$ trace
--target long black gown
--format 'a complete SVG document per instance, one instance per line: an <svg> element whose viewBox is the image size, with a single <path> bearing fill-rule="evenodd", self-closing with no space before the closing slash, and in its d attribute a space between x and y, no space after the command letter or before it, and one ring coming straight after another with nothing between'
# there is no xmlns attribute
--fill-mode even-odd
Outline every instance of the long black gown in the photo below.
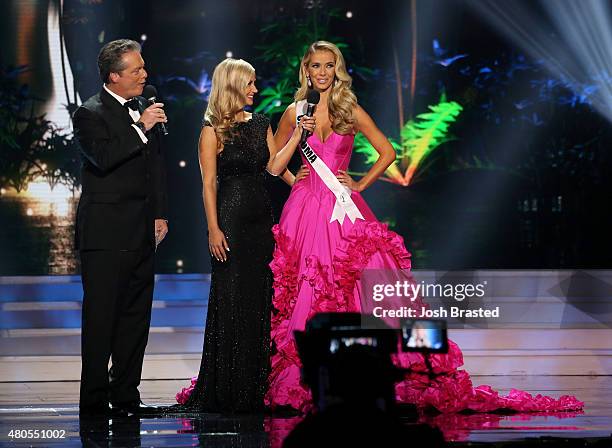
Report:
<svg viewBox="0 0 612 448"><path fill-rule="evenodd" d="M220 262L211 256L212 272L203 353L197 384L184 408L192 411L229 413L258 412L263 410L269 372L270 324L272 289L272 275L269 266L275 245L272 233L273 219L270 199L264 183L269 154L266 138L269 121L264 115L254 114L249 121L238 123L232 130L231 140L225 144L217 159L218 186L217 203L219 226L224 233L230 249L226 262Z"/></svg>

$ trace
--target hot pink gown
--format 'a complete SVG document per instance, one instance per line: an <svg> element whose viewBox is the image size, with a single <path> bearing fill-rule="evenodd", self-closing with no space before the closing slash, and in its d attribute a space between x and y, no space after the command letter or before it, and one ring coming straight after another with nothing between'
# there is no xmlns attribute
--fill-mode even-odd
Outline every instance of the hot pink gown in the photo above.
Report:
<svg viewBox="0 0 612 448"><path fill-rule="evenodd" d="M300 363L293 336L293 330L303 330L308 319L318 312L361 311L359 280L364 269L411 269L411 260L402 238L377 219L359 193L353 192L351 197L365 219L357 219L353 224L346 216L342 225L337 221L329 223L336 198L311 167L309 176L294 185L278 225L273 228L276 244L271 268L274 276L274 290L271 335L275 351L271 359L271 372L265 402L273 408L284 405L306 412L312 405L310 392L300 381ZM458 368L463 364L462 352L451 340L448 354L431 356L431 363L435 373L440 374L432 383L424 373L426 369L422 356L416 353L402 354L396 357L395 362L404 367L410 367L415 372L395 387L398 401L413 403L421 407L434 407L442 412L454 412L468 409L480 412L486 412L498 409L510 409L518 411L555 411L581 409L584 404L572 396L563 396L558 399L539 395L533 396L524 391L512 390L508 396L502 396L488 386L473 387L468 373ZM354 138L353 134L341 135L333 132L324 143L314 134L307 141L333 173L348 169Z"/></svg>

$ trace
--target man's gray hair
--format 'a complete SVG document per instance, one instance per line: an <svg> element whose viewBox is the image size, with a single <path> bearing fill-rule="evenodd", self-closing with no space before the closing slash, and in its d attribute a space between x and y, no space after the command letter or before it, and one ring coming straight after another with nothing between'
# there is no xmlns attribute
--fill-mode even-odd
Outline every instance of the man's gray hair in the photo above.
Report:
<svg viewBox="0 0 612 448"><path fill-rule="evenodd" d="M122 58L123 54L133 51L141 52L141 46L138 42L128 39L120 39L109 42L103 46L98 55L98 67L101 80L105 83L110 83L109 77L110 73L116 73L122 71L125 67Z"/></svg>

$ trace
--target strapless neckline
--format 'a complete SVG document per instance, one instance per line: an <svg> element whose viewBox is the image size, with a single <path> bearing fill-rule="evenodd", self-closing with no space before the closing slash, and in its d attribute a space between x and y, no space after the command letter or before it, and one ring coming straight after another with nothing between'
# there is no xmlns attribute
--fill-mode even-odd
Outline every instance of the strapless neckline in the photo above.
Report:
<svg viewBox="0 0 612 448"><path fill-rule="evenodd" d="M337 132L333 131L332 131L328 137L323 140L322 141L318 134L314 133L312 134L321 145L325 145L331 140L334 135L336 135L342 138L347 137L354 137L354 134L349 133L347 134L338 134Z"/></svg>

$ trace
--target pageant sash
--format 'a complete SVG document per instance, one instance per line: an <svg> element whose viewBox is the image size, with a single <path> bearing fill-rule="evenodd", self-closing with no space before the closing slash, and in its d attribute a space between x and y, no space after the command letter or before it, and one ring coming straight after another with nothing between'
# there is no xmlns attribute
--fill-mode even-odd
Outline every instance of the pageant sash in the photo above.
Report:
<svg viewBox="0 0 612 448"><path fill-rule="evenodd" d="M347 215L353 224L357 218L364 219L360 211L352 200L351 195L352 191L347 187L342 185L330 169L325 163L310 146L306 141L300 147L301 152L329 190L333 193L336 198L336 200L330 221L330 224L336 220L342 225ZM298 120L303 115L303 111L306 101L304 100L296 103L296 119Z"/></svg>

